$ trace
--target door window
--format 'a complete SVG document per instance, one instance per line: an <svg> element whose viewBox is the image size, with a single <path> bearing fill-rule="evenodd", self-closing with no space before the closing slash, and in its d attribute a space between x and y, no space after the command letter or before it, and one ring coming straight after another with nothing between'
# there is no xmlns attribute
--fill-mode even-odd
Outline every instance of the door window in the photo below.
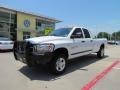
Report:
<svg viewBox="0 0 120 90"><path fill-rule="evenodd" d="M76 36L76 38L83 38L83 34L81 29L80 28L76 28L72 35L72 36Z"/></svg>
<svg viewBox="0 0 120 90"><path fill-rule="evenodd" d="M86 38L90 38L90 34L87 29L83 29L83 30L85 37Z"/></svg>

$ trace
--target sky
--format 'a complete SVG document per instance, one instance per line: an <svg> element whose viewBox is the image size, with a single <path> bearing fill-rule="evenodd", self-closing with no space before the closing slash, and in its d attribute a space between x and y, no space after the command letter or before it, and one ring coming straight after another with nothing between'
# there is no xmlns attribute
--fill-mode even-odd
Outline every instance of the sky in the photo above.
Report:
<svg viewBox="0 0 120 90"><path fill-rule="evenodd" d="M20 10L31 12L38 13L42 15L44 15L56 18L59 20L62 20L63 22L56 24L56 28L60 27L69 26L79 26L84 27L90 29L90 31L97 35L98 32L102 32L104 31L110 33L120 30L120 0L0 0L0 5L5 6L12 8L14 8Z"/></svg>

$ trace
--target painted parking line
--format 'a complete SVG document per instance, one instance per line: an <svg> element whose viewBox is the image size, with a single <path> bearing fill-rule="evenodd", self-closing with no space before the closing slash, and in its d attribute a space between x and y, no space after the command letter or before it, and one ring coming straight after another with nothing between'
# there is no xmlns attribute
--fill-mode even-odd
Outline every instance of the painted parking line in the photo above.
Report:
<svg viewBox="0 0 120 90"><path fill-rule="evenodd" d="M94 86L105 76L115 67L119 64L120 64L120 60L118 60L114 62L107 68L101 73L97 76L91 81L84 86L83 87L81 90L91 90L93 86Z"/></svg>
<svg viewBox="0 0 120 90"><path fill-rule="evenodd" d="M120 70L120 68L115 67L114 69L119 70Z"/></svg>
<svg viewBox="0 0 120 90"><path fill-rule="evenodd" d="M117 64L114 68L113 66L113 69L118 70L120 70L120 64L118 66Z"/></svg>

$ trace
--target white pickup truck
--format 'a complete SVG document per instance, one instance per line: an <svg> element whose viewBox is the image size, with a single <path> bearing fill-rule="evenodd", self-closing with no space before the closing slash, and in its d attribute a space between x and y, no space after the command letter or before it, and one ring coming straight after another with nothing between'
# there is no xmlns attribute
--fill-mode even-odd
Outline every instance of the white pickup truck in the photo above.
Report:
<svg viewBox="0 0 120 90"><path fill-rule="evenodd" d="M67 65L67 61L81 56L93 53L97 53L97 55L99 58L103 58L104 56L104 49L107 43L107 40L105 39L95 39L91 38L91 34L90 33L87 29L78 27L68 27L66 28L60 28L56 30L53 31L49 36L45 36L32 38L27 39L23 41L18 41L14 43L14 53L15 59L21 61L31 67L31 66L35 66L38 65L43 64L47 65L52 73L57 74L62 74L65 70Z"/></svg>

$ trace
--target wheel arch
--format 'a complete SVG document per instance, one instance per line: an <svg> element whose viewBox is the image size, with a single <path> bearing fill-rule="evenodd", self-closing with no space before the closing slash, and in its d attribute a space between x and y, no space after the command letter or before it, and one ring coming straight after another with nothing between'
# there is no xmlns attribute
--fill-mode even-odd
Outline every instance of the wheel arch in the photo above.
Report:
<svg viewBox="0 0 120 90"><path fill-rule="evenodd" d="M103 48L105 48L105 44L101 44L100 49Z"/></svg>
<svg viewBox="0 0 120 90"><path fill-rule="evenodd" d="M66 57L67 59L69 56L68 49L63 47L59 48L58 48L53 52L54 56L56 54L64 54Z"/></svg>

